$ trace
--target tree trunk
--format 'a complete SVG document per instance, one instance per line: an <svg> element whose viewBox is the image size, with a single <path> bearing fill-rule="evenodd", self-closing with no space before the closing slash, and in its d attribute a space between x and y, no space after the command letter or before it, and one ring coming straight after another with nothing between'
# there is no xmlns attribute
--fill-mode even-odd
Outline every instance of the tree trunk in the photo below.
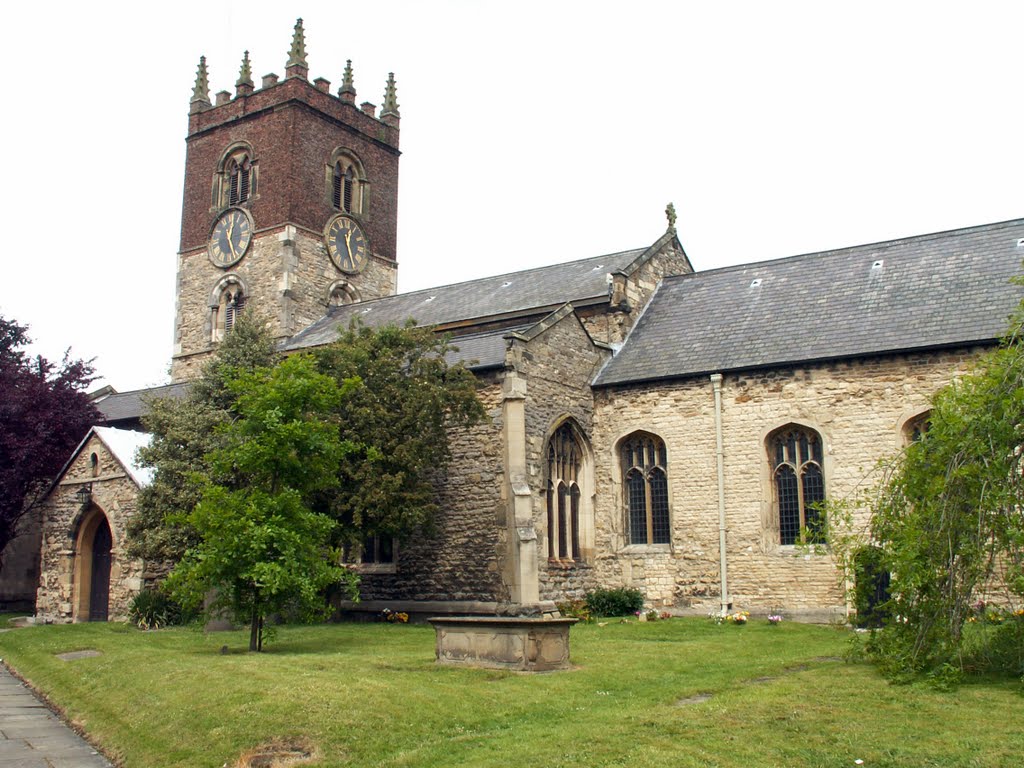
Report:
<svg viewBox="0 0 1024 768"><path fill-rule="evenodd" d="M259 652L261 649L261 639L262 622L259 609L258 602L254 601L251 616L249 650L251 652Z"/></svg>

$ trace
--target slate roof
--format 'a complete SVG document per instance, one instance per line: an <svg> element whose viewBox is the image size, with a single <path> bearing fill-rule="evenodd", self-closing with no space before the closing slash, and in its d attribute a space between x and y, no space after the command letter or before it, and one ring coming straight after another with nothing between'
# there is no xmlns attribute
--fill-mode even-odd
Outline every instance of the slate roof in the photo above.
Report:
<svg viewBox="0 0 1024 768"><path fill-rule="evenodd" d="M617 355L599 373L594 386L602 386L931 348L951 347L996 340L1005 331L1008 318L1024 294L1024 288L1009 282L1020 270L1024 249L1024 219L999 223L666 278Z"/></svg>
<svg viewBox="0 0 1024 768"><path fill-rule="evenodd" d="M347 327L352 318L358 316L367 326L402 324L411 317L420 325L443 325L482 319L546 313L570 301L578 307L594 301L605 300L608 295L607 275L627 268L649 249L643 248L417 291L331 308L326 316L291 338L283 348L288 351L330 343L336 339L340 328Z"/></svg>
<svg viewBox="0 0 1024 768"><path fill-rule="evenodd" d="M445 355L447 364L452 365L458 362L465 362L470 370L480 370L501 367L505 364L505 355L507 344L505 338L508 334L525 330L528 326L519 325L514 327L495 330L477 334L469 334L453 338L450 344L457 349Z"/></svg>
<svg viewBox="0 0 1024 768"><path fill-rule="evenodd" d="M117 423L129 420L139 420L145 411L144 398L183 397L187 393L188 383L177 383L158 387L111 394L95 402L95 405L107 423Z"/></svg>

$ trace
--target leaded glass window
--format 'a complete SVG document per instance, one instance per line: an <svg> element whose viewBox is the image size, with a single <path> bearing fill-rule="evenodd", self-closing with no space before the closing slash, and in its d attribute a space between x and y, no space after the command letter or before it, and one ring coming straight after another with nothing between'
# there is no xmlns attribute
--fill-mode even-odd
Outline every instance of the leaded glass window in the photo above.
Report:
<svg viewBox="0 0 1024 768"><path fill-rule="evenodd" d="M622 444L620 451L625 490L625 516L630 544L665 544L671 541L670 513L668 499L667 466L667 456L664 442L654 435L639 433L626 439Z"/></svg>
<svg viewBox="0 0 1024 768"><path fill-rule="evenodd" d="M821 543L825 540L824 521L820 508L825 499L825 488L823 470L823 450L821 438L815 431L800 427L787 427L774 434L769 441L769 454L772 466L773 482L779 522L780 544L791 545L803 540L813 543Z"/></svg>

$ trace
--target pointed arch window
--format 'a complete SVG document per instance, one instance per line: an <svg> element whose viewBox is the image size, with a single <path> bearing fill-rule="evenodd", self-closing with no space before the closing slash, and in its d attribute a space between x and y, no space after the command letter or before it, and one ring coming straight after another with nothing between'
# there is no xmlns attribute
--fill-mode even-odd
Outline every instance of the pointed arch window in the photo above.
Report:
<svg viewBox="0 0 1024 768"><path fill-rule="evenodd" d="M636 433L622 442L620 450L625 493L624 493L626 525L630 544L668 544L671 540L671 531L667 476L667 454L664 442L654 434Z"/></svg>
<svg viewBox="0 0 1024 768"><path fill-rule="evenodd" d="M552 436L548 443L547 460L547 543L549 560L581 560L581 505L582 495L580 486L583 463L583 450L571 424L566 421Z"/></svg>
<svg viewBox="0 0 1024 768"><path fill-rule="evenodd" d="M777 431L769 440L768 451L771 465L781 544L791 545L801 541L812 543L823 543L825 539L824 518L819 506L825 499L825 488L823 468L823 445L820 435L815 431L804 427L790 426Z"/></svg>
<svg viewBox="0 0 1024 768"><path fill-rule="evenodd" d="M904 441L907 446L923 439L930 427L931 411L929 410L918 415L907 421L904 425L903 429Z"/></svg>

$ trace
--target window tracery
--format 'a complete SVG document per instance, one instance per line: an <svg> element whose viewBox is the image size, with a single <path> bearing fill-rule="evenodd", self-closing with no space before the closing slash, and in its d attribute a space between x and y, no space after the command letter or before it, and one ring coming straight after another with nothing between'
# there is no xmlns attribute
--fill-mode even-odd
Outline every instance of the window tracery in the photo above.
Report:
<svg viewBox="0 0 1024 768"><path fill-rule="evenodd" d="M818 506L825 500L825 488L823 468L823 445L820 435L814 430L793 425L783 428L772 435L768 442L768 452L771 465L776 508L778 513L780 544L791 545L803 540L813 543L821 543L825 541L824 518Z"/></svg>
<svg viewBox="0 0 1024 768"><path fill-rule="evenodd" d="M216 342L222 341L226 334L230 333L238 318L244 310L247 302L247 297L244 287L237 277L232 275L225 278L220 282L214 292L213 300L211 304L211 341Z"/></svg>
<svg viewBox="0 0 1024 768"><path fill-rule="evenodd" d="M668 544L671 540L671 531L667 476L667 454L664 442L654 434L636 433L623 441L620 447L620 456L622 467L626 524L629 544Z"/></svg>
<svg viewBox="0 0 1024 768"><path fill-rule="evenodd" d="M328 165L328 197L331 206L338 211L358 215L367 213L367 208L369 184L361 162L350 150L340 148L335 150Z"/></svg>
<svg viewBox="0 0 1024 768"><path fill-rule="evenodd" d="M256 192L257 166L252 149L248 144L240 143L227 148L218 165L214 180L213 199L213 209L220 210L231 206L244 205L251 201Z"/></svg>
<svg viewBox="0 0 1024 768"><path fill-rule="evenodd" d="M580 534L582 493L580 488L583 457L583 450L570 423L566 422L553 434L548 443L547 460L547 538L549 559L568 560L581 560Z"/></svg>

